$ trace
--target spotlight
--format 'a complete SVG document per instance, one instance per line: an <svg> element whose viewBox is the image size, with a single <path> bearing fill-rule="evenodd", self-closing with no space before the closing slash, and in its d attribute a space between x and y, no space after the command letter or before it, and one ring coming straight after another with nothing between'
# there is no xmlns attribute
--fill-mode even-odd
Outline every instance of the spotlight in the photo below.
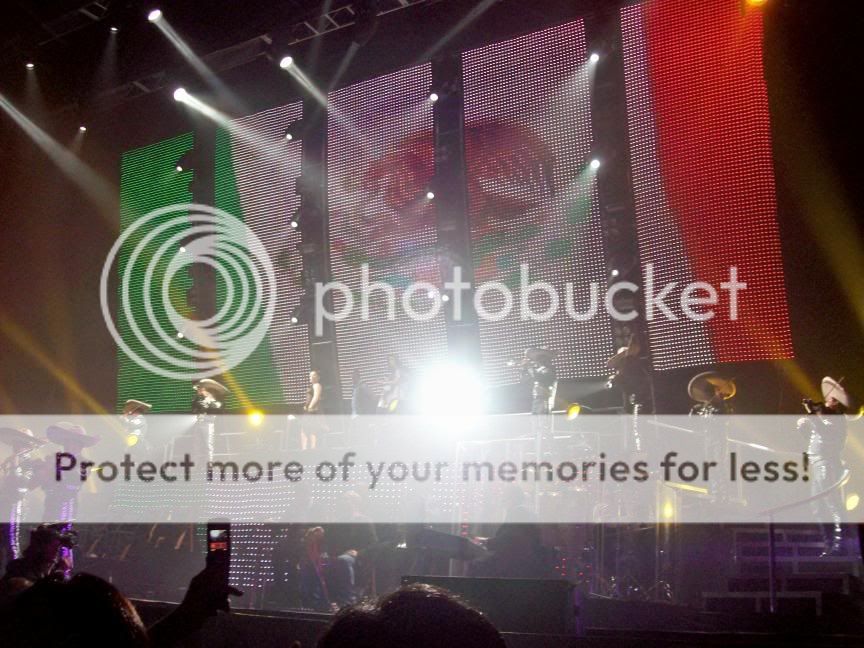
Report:
<svg viewBox="0 0 864 648"><path fill-rule="evenodd" d="M184 88L180 87L175 90L173 94L173 97L175 101L181 102L185 101L188 97L188 92Z"/></svg>
<svg viewBox="0 0 864 648"><path fill-rule="evenodd" d="M118 27L114 26L111 26L110 28L110 32L113 34L115 34L119 31Z"/></svg>
<svg viewBox="0 0 864 648"><path fill-rule="evenodd" d="M860 496L856 493L851 493L846 499L845 506L846 510L851 512L857 508L860 503Z"/></svg>
<svg viewBox="0 0 864 648"><path fill-rule="evenodd" d="M617 277L620 275L620 271L616 268L614 269L612 269L610 274L611 274L612 278Z"/></svg>
<svg viewBox="0 0 864 648"><path fill-rule="evenodd" d="M300 224L301 210L298 209L292 216L289 222L289 226L293 229L298 229Z"/></svg>
<svg viewBox="0 0 864 648"><path fill-rule="evenodd" d="M439 97L438 93L432 92L429 96L429 101L433 103L438 101Z"/></svg>
<svg viewBox="0 0 864 648"><path fill-rule="evenodd" d="M435 196L434 192L430 191L429 190L426 194L426 198L429 200L431 200L435 198Z"/></svg>
<svg viewBox="0 0 864 648"><path fill-rule="evenodd" d="M299 317L296 315L292 314L290 318L291 325L292 324L298 324L299 322Z"/></svg>
<svg viewBox="0 0 864 648"><path fill-rule="evenodd" d="M80 125L78 131L79 129L79 132L83 133L87 131L87 127L83 125Z"/></svg>
<svg viewBox="0 0 864 648"><path fill-rule="evenodd" d="M421 388L417 392L420 397L418 403L420 413L428 415L453 415L470 417L482 414L486 404L485 384L473 366L447 362L427 368L421 376Z"/></svg>
<svg viewBox="0 0 864 648"><path fill-rule="evenodd" d="M148 21L154 23L158 21L162 18L162 13L160 9L155 9L150 11L147 17Z"/></svg>
<svg viewBox="0 0 864 648"><path fill-rule="evenodd" d="M450 298L449 295L445 294L442 294L441 297L442 302L448 302Z"/></svg>
<svg viewBox="0 0 864 648"><path fill-rule="evenodd" d="M264 414L261 410L253 409L248 412L247 416L249 423L252 427L259 427L263 422L264 418Z"/></svg>
<svg viewBox="0 0 864 648"><path fill-rule="evenodd" d="M126 440L126 445L129 447L133 447L138 444L140 438L139 434L133 434L135 433L127 435Z"/></svg>
<svg viewBox="0 0 864 648"><path fill-rule="evenodd" d="M184 169L182 165L178 164L175 168L178 173L181 172L183 172Z"/></svg>
<svg viewBox="0 0 864 648"><path fill-rule="evenodd" d="M293 65L293 58L290 56L285 56L280 60L279 65L281 69L287 69Z"/></svg>
<svg viewBox="0 0 864 648"><path fill-rule="evenodd" d="M767 0L746 0L748 5L754 7L758 7L762 6L767 3Z"/></svg>
<svg viewBox="0 0 864 648"><path fill-rule="evenodd" d="M182 245L179 249L179 253L184 253L186 252L186 248L183 246Z"/></svg>
<svg viewBox="0 0 864 648"><path fill-rule="evenodd" d="M286 141L290 141L293 140L294 136L293 135L290 131L286 129L284 137Z"/></svg>
<svg viewBox="0 0 864 648"><path fill-rule="evenodd" d="M598 170L601 165L601 164L600 160L595 158L596 159L592 159L589 165L592 170Z"/></svg>
<svg viewBox="0 0 864 648"><path fill-rule="evenodd" d="M583 408L581 404L577 403L572 403L567 407L566 414L567 421L571 421L577 418L581 413Z"/></svg>
<svg viewBox="0 0 864 648"><path fill-rule="evenodd" d="M32 70L35 68L35 64L32 62L27 62L25 65L25 66L27 70Z"/></svg>
<svg viewBox="0 0 864 648"><path fill-rule="evenodd" d="M176 335L176 336L178 339L182 339L185 337L183 333L180 331L178 331Z"/></svg>
<svg viewBox="0 0 864 648"><path fill-rule="evenodd" d="M598 53L594 52L596 53L592 53L589 57L589 61L592 63L596 63L599 62L600 57Z"/></svg>

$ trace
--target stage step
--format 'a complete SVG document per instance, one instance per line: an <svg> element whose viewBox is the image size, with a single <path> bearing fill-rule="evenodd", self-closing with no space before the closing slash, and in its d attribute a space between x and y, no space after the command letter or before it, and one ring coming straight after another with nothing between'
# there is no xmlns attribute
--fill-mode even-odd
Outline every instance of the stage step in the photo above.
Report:
<svg viewBox="0 0 864 648"><path fill-rule="evenodd" d="M818 591L850 595L862 593L862 584L860 579L848 573L827 575L817 574L804 575L798 574L785 575L777 578L777 590L785 592ZM767 592L769 588L767 576L750 576L748 577L733 577L728 579L727 586L729 593L752 593Z"/></svg>

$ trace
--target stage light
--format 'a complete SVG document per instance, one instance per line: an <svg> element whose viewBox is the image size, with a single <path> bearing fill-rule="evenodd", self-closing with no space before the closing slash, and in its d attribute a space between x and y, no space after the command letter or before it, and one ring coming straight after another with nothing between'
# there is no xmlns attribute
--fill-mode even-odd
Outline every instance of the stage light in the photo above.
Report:
<svg viewBox="0 0 864 648"><path fill-rule="evenodd" d="M183 169L182 165L178 164L175 168L177 172L183 172L184 169Z"/></svg>
<svg viewBox="0 0 864 648"><path fill-rule="evenodd" d="M129 447L133 447L139 443L140 437L138 434L129 434L126 438L126 445Z"/></svg>
<svg viewBox="0 0 864 648"><path fill-rule="evenodd" d="M847 496L845 504L846 510L850 512L854 510L859 506L860 502L860 496L856 493L852 493Z"/></svg>
<svg viewBox="0 0 864 648"><path fill-rule="evenodd" d="M259 427L263 422L264 418L264 414L262 411L255 409L248 411L247 416L249 423L252 427Z"/></svg>
<svg viewBox="0 0 864 648"><path fill-rule="evenodd" d="M429 101L433 103L438 101L439 97L438 93L432 92L429 96Z"/></svg>
<svg viewBox="0 0 864 648"><path fill-rule="evenodd" d="M767 0L746 0L747 4L750 6L755 7L759 7L765 5L767 2Z"/></svg>
<svg viewBox="0 0 864 648"><path fill-rule="evenodd" d="M155 23L155 22L159 21L162 17L162 13L160 9L155 9L150 11L147 17L148 21Z"/></svg>
<svg viewBox="0 0 864 648"><path fill-rule="evenodd" d="M115 34L119 31L118 27L114 26L111 26L110 28L110 32L113 34Z"/></svg>
<svg viewBox="0 0 864 648"><path fill-rule="evenodd" d="M598 170L601 165L601 164L600 160L595 158L596 159L592 159L589 165L592 170Z"/></svg>
<svg viewBox="0 0 864 648"><path fill-rule="evenodd" d="M78 131L79 129L79 132L83 133L87 131L87 127L83 125L80 125Z"/></svg>
<svg viewBox="0 0 864 648"><path fill-rule="evenodd" d="M441 297L442 302L449 302L450 298L449 295L445 294L444 293Z"/></svg>
<svg viewBox="0 0 864 648"><path fill-rule="evenodd" d="M182 245L179 249L179 253L184 253L186 252L186 248L183 246Z"/></svg>
<svg viewBox="0 0 864 648"><path fill-rule="evenodd" d="M279 65L281 69L287 69L293 65L293 58L290 56L285 56L280 60Z"/></svg>
<svg viewBox="0 0 864 648"><path fill-rule="evenodd" d="M595 63L599 62L600 58L599 54L595 53L590 54L589 60L591 63Z"/></svg>
<svg viewBox="0 0 864 648"><path fill-rule="evenodd" d="M610 275L614 278L619 276L620 275L620 271L616 268L617 269L612 269Z"/></svg>
<svg viewBox="0 0 864 648"><path fill-rule="evenodd" d="M434 192L430 191L429 190L426 194L426 198L429 200L431 200L435 198L435 196Z"/></svg>
<svg viewBox="0 0 864 648"><path fill-rule="evenodd" d="M178 331L176 335L176 336L178 339L182 339L185 337L183 333L179 331Z"/></svg>
<svg viewBox="0 0 864 648"><path fill-rule="evenodd" d="M577 403L572 403L567 407L566 414L567 421L571 421L577 418L581 413L583 408L581 404Z"/></svg>
<svg viewBox="0 0 864 648"><path fill-rule="evenodd" d="M31 70L35 69L35 64L32 62L27 62L25 65L25 66L27 70Z"/></svg>
<svg viewBox="0 0 864 648"><path fill-rule="evenodd" d="M477 371L469 365L453 363L442 363L426 370L421 377L420 389L418 389L420 413L427 415L443 415L472 416L481 415L485 408L485 398L486 392L484 383Z"/></svg>
<svg viewBox="0 0 864 648"><path fill-rule="evenodd" d="M665 520L673 520L675 516L675 507L672 501L667 500L663 505L662 510L662 515Z"/></svg>
<svg viewBox="0 0 864 648"><path fill-rule="evenodd" d="M173 94L173 97L175 101L181 102L185 101L188 97L188 93L185 89L181 87L176 89Z"/></svg>
<svg viewBox="0 0 864 648"><path fill-rule="evenodd" d="M293 134L288 130L286 130L285 133L284 137L286 141L290 141L293 140Z"/></svg>

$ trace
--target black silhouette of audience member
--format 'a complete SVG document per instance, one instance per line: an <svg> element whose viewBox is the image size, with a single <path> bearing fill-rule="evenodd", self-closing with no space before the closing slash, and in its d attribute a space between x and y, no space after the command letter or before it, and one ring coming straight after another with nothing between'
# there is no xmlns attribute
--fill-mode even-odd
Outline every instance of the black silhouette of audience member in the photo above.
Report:
<svg viewBox="0 0 864 648"><path fill-rule="evenodd" d="M318 641L318 648L502 648L506 645L501 635L487 618L443 589L422 584L407 585L374 603L363 603L344 609L337 614L327 631Z"/></svg>

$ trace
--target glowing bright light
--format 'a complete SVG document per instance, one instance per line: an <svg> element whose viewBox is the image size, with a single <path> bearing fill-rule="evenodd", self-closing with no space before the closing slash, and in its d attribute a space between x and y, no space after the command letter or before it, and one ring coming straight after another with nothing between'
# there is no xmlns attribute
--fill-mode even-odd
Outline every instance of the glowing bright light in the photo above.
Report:
<svg viewBox="0 0 864 648"><path fill-rule="evenodd" d="M264 413L259 410L251 410L247 413L247 417L250 425L254 427L259 427L263 423L264 417Z"/></svg>
<svg viewBox="0 0 864 648"><path fill-rule="evenodd" d="M178 164L175 168L177 172L183 172L183 170L184 170L182 166Z"/></svg>
<svg viewBox="0 0 864 648"><path fill-rule="evenodd" d="M79 132L83 133L87 131L87 127L83 125L80 125L78 131L79 129Z"/></svg>
<svg viewBox="0 0 864 648"><path fill-rule="evenodd" d="M485 409L486 392L485 385L478 372L468 365L452 363L444 363L430 367L421 377L421 385L418 391L420 412L425 415L440 415L473 416L482 414Z"/></svg>
<svg viewBox="0 0 864 648"><path fill-rule="evenodd" d="M115 34L119 31L118 27L114 26L111 26L110 28L110 32Z"/></svg>
<svg viewBox="0 0 864 648"><path fill-rule="evenodd" d="M296 315L292 315L290 318L291 325L292 324L297 324L299 323L299 319Z"/></svg>
<svg viewBox="0 0 864 648"><path fill-rule="evenodd" d="M439 97L438 93L432 92L429 96L429 101L433 103L438 101Z"/></svg>
<svg viewBox="0 0 864 648"><path fill-rule="evenodd" d="M160 9L155 9L150 11L147 17L148 21L155 23L161 19L163 14Z"/></svg>
<svg viewBox="0 0 864 648"><path fill-rule="evenodd" d="M299 222L295 220L292 220L290 223L290 227L293 229L297 229L299 226Z"/></svg>
<svg viewBox="0 0 864 648"><path fill-rule="evenodd" d="M32 70L35 68L35 64L31 62L27 62L25 65L26 69L28 70Z"/></svg>
<svg viewBox="0 0 864 648"><path fill-rule="evenodd" d="M746 0L748 5L752 6L753 7L759 7L765 5L767 2L767 0Z"/></svg>
<svg viewBox="0 0 864 648"><path fill-rule="evenodd" d="M847 496L845 504L846 510L851 512L857 508L860 503L860 496L856 493L852 493Z"/></svg>
<svg viewBox="0 0 864 648"><path fill-rule="evenodd" d="M293 140L293 136L290 132L286 132L285 134L285 138L288 142L289 141Z"/></svg>
<svg viewBox="0 0 864 648"><path fill-rule="evenodd" d="M590 63L595 63L599 62L600 56L596 53L592 53L589 58Z"/></svg>
<svg viewBox="0 0 864 648"><path fill-rule="evenodd" d="M589 165L592 170L596 170L601 166L601 162L598 159L594 158L596 159L592 159Z"/></svg>
<svg viewBox="0 0 864 648"><path fill-rule="evenodd" d="M182 102L188 99L188 93L185 89L181 87L176 89L173 94L174 101Z"/></svg>
<svg viewBox="0 0 864 648"><path fill-rule="evenodd" d="M280 68L285 69L290 68L293 64L293 58L290 56L285 56L280 60L279 64Z"/></svg>
<svg viewBox="0 0 864 648"><path fill-rule="evenodd" d="M179 253L184 253L186 252L186 248L183 246L182 245L179 249Z"/></svg>
<svg viewBox="0 0 864 648"><path fill-rule="evenodd" d="M669 520L674 519L675 515L675 508L672 502L667 500L664 504L662 510L662 515L664 519Z"/></svg>
<svg viewBox="0 0 864 648"><path fill-rule="evenodd" d="M129 434L126 438L126 446L131 447L136 446L140 439L139 435L135 434Z"/></svg>
<svg viewBox="0 0 864 648"><path fill-rule="evenodd" d="M573 403L568 406L566 416L568 420L573 420L579 416L582 410L581 404L577 403Z"/></svg>
<svg viewBox="0 0 864 648"><path fill-rule="evenodd" d="M430 191L428 191L426 195L426 199L431 200L435 198L435 196L434 192Z"/></svg>
<svg viewBox="0 0 864 648"><path fill-rule="evenodd" d="M621 272L617 269L613 269L611 272L611 276L614 277L618 277L620 273Z"/></svg>
<svg viewBox="0 0 864 648"><path fill-rule="evenodd" d="M182 332L178 331L176 335L176 336L178 339L182 339L184 338L184 334Z"/></svg>
<svg viewBox="0 0 864 648"><path fill-rule="evenodd" d="M442 302L448 302L450 299L449 295L445 294L444 293L441 297Z"/></svg>

